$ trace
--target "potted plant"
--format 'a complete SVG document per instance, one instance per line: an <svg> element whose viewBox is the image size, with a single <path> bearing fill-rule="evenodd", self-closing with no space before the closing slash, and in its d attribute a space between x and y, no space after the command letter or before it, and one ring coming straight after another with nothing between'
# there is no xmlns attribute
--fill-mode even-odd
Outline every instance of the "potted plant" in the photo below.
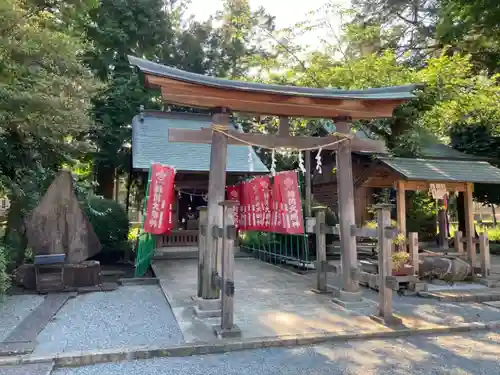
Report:
<svg viewBox="0 0 500 375"><path fill-rule="evenodd" d="M397 251L392 254L392 276L406 276L410 274L412 267L408 264L409 260L409 254L404 251Z"/></svg>

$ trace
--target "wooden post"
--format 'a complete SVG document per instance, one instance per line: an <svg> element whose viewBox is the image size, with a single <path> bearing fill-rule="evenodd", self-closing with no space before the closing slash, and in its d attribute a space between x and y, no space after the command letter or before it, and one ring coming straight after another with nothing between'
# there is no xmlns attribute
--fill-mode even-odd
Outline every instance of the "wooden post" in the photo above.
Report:
<svg viewBox="0 0 500 375"><path fill-rule="evenodd" d="M326 254L326 236L322 229L325 225L325 207L317 207L315 212L316 220L315 226L316 246L316 265L315 263L317 279L316 282L316 288L312 291L319 294L328 293L327 286L327 274L326 267L327 263Z"/></svg>
<svg viewBox="0 0 500 375"><path fill-rule="evenodd" d="M237 337L241 335L241 331L234 323L234 294L235 290L234 277L234 266L235 262L234 249L234 242L236 238L236 231L234 219L234 211L238 204L237 202L230 200L219 203L223 208L224 213L223 224L223 237L219 240L223 244L222 259L222 267L220 281L221 296L222 302L221 324L213 327L215 335L220 338Z"/></svg>
<svg viewBox="0 0 500 375"><path fill-rule="evenodd" d="M312 201L312 196L311 175L311 152L309 151L305 151L305 171L306 169L305 176L305 209L306 217L311 217L312 213L311 209Z"/></svg>
<svg viewBox="0 0 500 375"><path fill-rule="evenodd" d="M349 141L342 141L339 146L336 155L338 199L340 226L340 237L342 266L343 292L352 293L359 293L359 285L357 280L353 276L353 271L358 268L357 260L356 237L352 234L351 229L355 224L354 188L352 168L352 160L351 149ZM337 132L348 134L350 131L350 123L340 121L335 123Z"/></svg>
<svg viewBox="0 0 500 375"><path fill-rule="evenodd" d="M207 217L208 219L207 207L203 206L204 207L199 207L199 219L198 242L198 280L197 297L201 298L203 295L204 273L203 271L206 260L205 260L207 253L206 254L207 230Z"/></svg>
<svg viewBox="0 0 500 375"><path fill-rule="evenodd" d="M418 233L414 232L410 232L408 235L409 251L411 263L413 268L414 274L418 275L419 273L419 252Z"/></svg>
<svg viewBox="0 0 500 375"><path fill-rule="evenodd" d="M447 218L446 217L446 210L444 207L444 199L439 199L438 202L438 207L439 207L437 215L438 215L438 227L439 229L438 240L440 247L444 249L449 249L448 242L446 223Z"/></svg>
<svg viewBox="0 0 500 375"><path fill-rule="evenodd" d="M481 270L482 278L488 278L491 273L491 262L488 236L486 232L479 234L480 253L481 265Z"/></svg>
<svg viewBox="0 0 500 375"><path fill-rule="evenodd" d="M222 251L222 242L212 236L213 227L222 227L223 215L223 211L219 203L225 200L226 171L227 155L227 137L220 132L214 131L212 135L209 178L208 199L207 207L208 211L206 251L206 261L203 268L204 274L203 280L204 284L202 298L209 299L215 299L219 298L219 292L216 283L216 278L219 264L218 260ZM222 111L213 115L213 124L218 125L227 126L229 122L229 116L223 108Z"/></svg>
<svg viewBox="0 0 500 375"><path fill-rule="evenodd" d="M388 325L393 325L400 324L401 320L395 317L392 312L392 288L388 287L388 282L392 277L392 240L386 236L385 229L391 225L390 211L393 205L387 204L375 205L377 211L378 237L379 250L378 254L379 298L379 308L378 315L372 318L381 323Z"/></svg>
<svg viewBox="0 0 500 375"><path fill-rule="evenodd" d="M397 207L397 223L400 234L401 232L406 238L406 214L405 185L405 181L398 181L397 184L396 209Z"/></svg>
<svg viewBox="0 0 500 375"><path fill-rule="evenodd" d="M465 200L465 222L466 226L467 250L468 257L473 269L476 267L476 247L474 243L475 232L474 223L473 199L472 195L473 191L473 183L466 183Z"/></svg>
<svg viewBox="0 0 500 375"><path fill-rule="evenodd" d="M288 117L279 117L279 124L278 135L281 136L286 137L284 136L289 136L289 121Z"/></svg>
<svg viewBox="0 0 500 375"><path fill-rule="evenodd" d="M456 231L454 234L454 243L455 251L458 253L462 253L464 252L463 241L463 236L461 231Z"/></svg>

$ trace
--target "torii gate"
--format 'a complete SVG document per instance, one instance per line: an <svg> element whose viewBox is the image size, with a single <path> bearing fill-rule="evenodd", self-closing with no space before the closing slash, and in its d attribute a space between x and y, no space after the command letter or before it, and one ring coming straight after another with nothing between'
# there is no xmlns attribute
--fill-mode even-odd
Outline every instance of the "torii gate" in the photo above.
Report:
<svg viewBox="0 0 500 375"><path fill-rule="evenodd" d="M351 271L357 268L356 241L350 230L355 224L354 191L351 151L362 151L379 152L383 150L383 142L363 140L351 136L350 125L352 120L383 118L391 117L394 109L401 104L415 97L413 92L418 86L412 85L360 90L323 89L253 83L221 79L187 72L130 56L128 61L139 68L145 75L146 86L160 88L164 101L171 104L211 109L213 114L213 129L190 130L178 129L169 129L169 142L211 143L211 153L208 198L208 228L222 227L223 212L219 203L225 199L227 144L258 144L271 149L283 148L302 149L322 148L337 151L337 175L343 283L340 298L348 302L361 301L358 282ZM229 116L231 111L276 116L280 118L279 132L274 135L244 134L228 128ZM216 256L221 241L208 240L206 249L200 249L202 262L202 282L201 299L216 300L219 296L214 275L217 271ZM326 137L313 137L293 136L289 134L289 117L329 118L335 121L337 133ZM310 157L306 153L306 166Z"/></svg>

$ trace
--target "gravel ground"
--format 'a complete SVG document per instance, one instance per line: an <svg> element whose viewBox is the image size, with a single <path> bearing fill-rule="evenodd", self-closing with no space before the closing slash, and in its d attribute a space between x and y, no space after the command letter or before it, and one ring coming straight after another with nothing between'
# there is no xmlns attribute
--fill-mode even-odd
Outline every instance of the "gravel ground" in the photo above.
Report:
<svg viewBox="0 0 500 375"><path fill-rule="evenodd" d="M35 350L37 354L48 353L52 354L56 353L79 350L106 349L130 346L173 344L181 343L183 339L182 335L170 308L160 288L154 284L147 286L123 286L113 292L84 294L68 301L38 336L37 340L39 344Z"/></svg>
<svg viewBox="0 0 500 375"><path fill-rule="evenodd" d="M43 296L33 295L13 295L15 296L10 296L0 301L0 343L7 338L7 337L14 329L19 324L34 310L43 302L44 298Z"/></svg>
<svg viewBox="0 0 500 375"><path fill-rule="evenodd" d="M483 333L458 336L445 336L429 338L419 337L397 340L382 340L321 345L311 347L282 349L270 349L181 358L167 358L106 364L77 368L55 369L52 375L206 375L344 375L405 375L454 374L458 375L473 374L500 374L500 337L499 333Z"/></svg>

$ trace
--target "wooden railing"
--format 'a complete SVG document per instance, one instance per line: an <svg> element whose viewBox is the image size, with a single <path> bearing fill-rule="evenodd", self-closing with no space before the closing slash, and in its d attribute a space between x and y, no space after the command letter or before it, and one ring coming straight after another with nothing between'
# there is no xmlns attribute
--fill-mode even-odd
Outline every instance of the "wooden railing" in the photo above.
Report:
<svg viewBox="0 0 500 375"><path fill-rule="evenodd" d="M157 236L156 248L166 247L179 247L198 246L198 230L173 230L171 234L168 234Z"/></svg>

